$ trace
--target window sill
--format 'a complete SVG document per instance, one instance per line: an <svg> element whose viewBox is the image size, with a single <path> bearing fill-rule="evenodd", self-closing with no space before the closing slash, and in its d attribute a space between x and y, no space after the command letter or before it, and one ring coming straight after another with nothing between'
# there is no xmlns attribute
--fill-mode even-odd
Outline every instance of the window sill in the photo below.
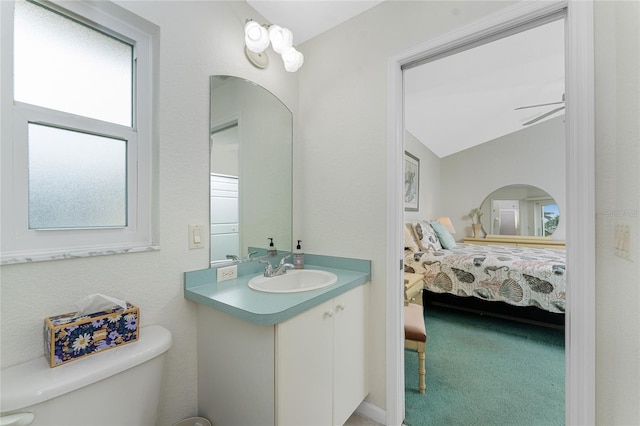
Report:
<svg viewBox="0 0 640 426"><path fill-rule="evenodd" d="M66 259L82 258L109 255L131 253L152 251L156 251L160 250L160 246L154 245L136 245L132 246L121 246L90 249L92 248L51 252L38 252L14 254L0 255L0 265L6 265Z"/></svg>

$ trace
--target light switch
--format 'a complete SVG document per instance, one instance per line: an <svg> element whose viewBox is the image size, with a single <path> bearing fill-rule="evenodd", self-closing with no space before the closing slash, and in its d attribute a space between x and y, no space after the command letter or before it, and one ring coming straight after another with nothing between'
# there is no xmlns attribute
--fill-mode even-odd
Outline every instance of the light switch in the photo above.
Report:
<svg viewBox="0 0 640 426"><path fill-rule="evenodd" d="M189 249L198 249L204 247L202 236L202 227L199 225L189 225Z"/></svg>

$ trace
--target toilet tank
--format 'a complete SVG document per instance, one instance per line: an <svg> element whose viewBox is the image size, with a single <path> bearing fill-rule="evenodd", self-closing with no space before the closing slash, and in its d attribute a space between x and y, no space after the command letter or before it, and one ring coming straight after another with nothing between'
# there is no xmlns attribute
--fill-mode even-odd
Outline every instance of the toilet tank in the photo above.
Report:
<svg viewBox="0 0 640 426"><path fill-rule="evenodd" d="M0 421L1 425L101 426L128 425L154 425L156 420L165 355L172 342L171 333L163 326L154 325L141 328L140 337L137 342L110 350L51 369L43 357L1 370Z"/></svg>

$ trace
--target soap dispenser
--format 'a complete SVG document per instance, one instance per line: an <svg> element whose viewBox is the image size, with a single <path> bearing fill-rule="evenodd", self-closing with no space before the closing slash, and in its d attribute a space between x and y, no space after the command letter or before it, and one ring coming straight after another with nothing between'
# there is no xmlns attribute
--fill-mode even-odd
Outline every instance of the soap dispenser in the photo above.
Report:
<svg viewBox="0 0 640 426"><path fill-rule="evenodd" d="M273 238L268 238L269 242L269 245L267 249L267 255L270 256L276 256L277 254L277 250L273 241Z"/></svg>
<svg viewBox="0 0 640 426"><path fill-rule="evenodd" d="M304 254L302 251L300 243L301 243L301 240L297 240L297 244L296 249L293 256L293 261L294 269L304 269Z"/></svg>

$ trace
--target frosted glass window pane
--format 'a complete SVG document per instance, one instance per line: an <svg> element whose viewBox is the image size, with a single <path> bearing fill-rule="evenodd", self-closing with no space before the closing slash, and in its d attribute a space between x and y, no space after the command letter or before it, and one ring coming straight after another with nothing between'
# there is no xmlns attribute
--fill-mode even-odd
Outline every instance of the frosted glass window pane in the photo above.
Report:
<svg viewBox="0 0 640 426"><path fill-rule="evenodd" d="M33 229L107 227L126 227L127 187L126 152L127 142L122 140L29 123L29 227Z"/></svg>
<svg viewBox="0 0 640 426"><path fill-rule="evenodd" d="M132 104L133 46L38 5L19 0L15 3L14 68L14 96L18 101L132 127Z"/></svg>

